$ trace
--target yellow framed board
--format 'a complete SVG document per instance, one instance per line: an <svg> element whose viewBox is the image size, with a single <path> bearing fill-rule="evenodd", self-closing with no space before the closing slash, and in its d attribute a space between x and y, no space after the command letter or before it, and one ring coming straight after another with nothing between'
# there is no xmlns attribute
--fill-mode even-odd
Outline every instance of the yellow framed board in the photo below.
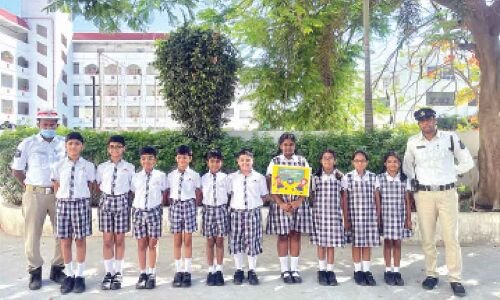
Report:
<svg viewBox="0 0 500 300"><path fill-rule="evenodd" d="M303 196L305 197L309 196L309 192L311 172L311 168L307 167L294 166L278 165L274 165L272 170L271 187L271 194L281 194Z"/></svg>

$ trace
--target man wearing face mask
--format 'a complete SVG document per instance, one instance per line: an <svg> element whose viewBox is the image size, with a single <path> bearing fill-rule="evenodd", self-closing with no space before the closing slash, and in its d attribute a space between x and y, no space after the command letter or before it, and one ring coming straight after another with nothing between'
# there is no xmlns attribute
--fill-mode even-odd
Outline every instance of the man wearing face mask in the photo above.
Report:
<svg viewBox="0 0 500 300"><path fill-rule="evenodd" d="M58 126L58 113L54 110L42 110L37 113L37 125L40 129L39 133L24 139L18 146L11 166L13 175L24 188L22 203L23 214L25 222L25 253L28 265L28 271L30 275L29 286L31 290L40 289L42 281L42 271L43 259L40 253L40 241L43 225L47 214L49 215L53 228L55 228L56 200L50 179L50 166L65 156L65 145L64 138L56 135L55 131ZM59 241L55 240L54 254L51 265L50 279L61 284L66 276L63 271L64 267Z"/></svg>
<svg viewBox="0 0 500 300"><path fill-rule="evenodd" d="M462 262L460 246L458 236L458 196L456 190L457 175L462 174L470 170L474 165L471 155L455 132L445 132L437 129L436 112L430 108L423 108L415 112L414 116L417 121L421 132L409 138L404 158L403 170L413 182L414 195L422 243L422 247L425 257L426 278L422 283L423 288L430 290L436 287L438 283L437 262L437 254L435 238L436 224L438 217L445 248L445 255L449 281L454 294L460 297L467 295L461 283Z"/></svg>

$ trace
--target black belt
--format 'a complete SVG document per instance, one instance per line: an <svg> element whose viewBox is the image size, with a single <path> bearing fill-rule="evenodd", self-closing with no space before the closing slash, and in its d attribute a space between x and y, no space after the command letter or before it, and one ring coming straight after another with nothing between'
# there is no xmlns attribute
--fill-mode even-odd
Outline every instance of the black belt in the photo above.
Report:
<svg viewBox="0 0 500 300"><path fill-rule="evenodd" d="M455 183L449 183L451 184L439 185L418 185L417 188L418 191L444 191L449 190L455 187Z"/></svg>

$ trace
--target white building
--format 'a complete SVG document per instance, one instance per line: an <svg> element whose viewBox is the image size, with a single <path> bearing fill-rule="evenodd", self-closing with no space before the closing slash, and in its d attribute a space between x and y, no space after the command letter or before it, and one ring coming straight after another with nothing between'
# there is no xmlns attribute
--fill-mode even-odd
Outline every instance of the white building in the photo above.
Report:
<svg viewBox="0 0 500 300"><path fill-rule="evenodd" d="M149 129L178 128L179 124L172 120L161 96L156 70L151 64L154 60L154 42L167 36L163 33L74 33L70 15L59 12L47 14L43 9L47 2L43 0L21 0L21 17L0 8L0 50L1 54L0 123L6 121L16 124L34 125L35 113L42 108L56 108L62 117L62 124L69 127L92 128L95 122L96 128L109 129ZM252 129L258 125L252 120L250 103L238 100L240 91L236 93L236 99L225 114L231 121L226 125L227 129L241 130ZM95 86L95 107L93 103ZM93 108L97 117L93 118Z"/></svg>

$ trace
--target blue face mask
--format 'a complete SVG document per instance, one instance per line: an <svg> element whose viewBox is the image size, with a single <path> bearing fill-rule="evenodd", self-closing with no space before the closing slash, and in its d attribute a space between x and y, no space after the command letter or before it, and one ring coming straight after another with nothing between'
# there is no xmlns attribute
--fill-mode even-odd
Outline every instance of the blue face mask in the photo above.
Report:
<svg viewBox="0 0 500 300"><path fill-rule="evenodd" d="M50 139L55 137L56 133L55 129L41 129L40 134L45 138Z"/></svg>

